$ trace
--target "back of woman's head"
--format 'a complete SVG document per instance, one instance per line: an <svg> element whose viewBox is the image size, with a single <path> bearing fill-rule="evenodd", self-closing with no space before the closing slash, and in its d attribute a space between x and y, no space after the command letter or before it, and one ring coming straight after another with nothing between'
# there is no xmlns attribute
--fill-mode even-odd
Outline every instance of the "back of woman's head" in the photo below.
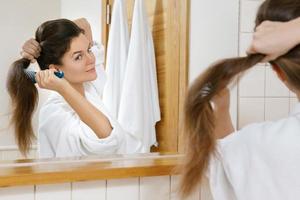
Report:
<svg viewBox="0 0 300 200"><path fill-rule="evenodd" d="M34 84L25 73L24 70L28 68L30 64L30 60L23 58L22 59L15 61L10 68L7 81L7 87L12 103L12 110L11 123L14 127L15 137L20 150L26 156L35 137L32 126L32 117L38 101L38 93ZM79 36L83 31L72 21L65 19L54 20L48 21L39 26L35 34L35 38L40 45L41 49L40 55L37 59L37 61L41 70L49 69L49 65L52 64L61 65L63 55L67 52L70 47L71 41L74 38Z"/></svg>
<svg viewBox="0 0 300 200"><path fill-rule="evenodd" d="M215 116L210 102L212 98L231 83L239 75L262 61L265 56L260 54L255 54L244 57L225 59L211 66L194 81L188 92L185 104L185 120L184 118L186 145L186 154L185 161L182 166L182 177L180 187L180 192L183 199L189 195L200 184L204 177L209 164L209 160L216 152L216 136L214 135L215 125ZM267 20L272 21L280 21L285 22L296 18L300 16L300 0L265 0L259 9L256 20L256 26ZM271 62L272 66L282 71L289 85L300 91L300 46L297 46L286 54Z"/></svg>

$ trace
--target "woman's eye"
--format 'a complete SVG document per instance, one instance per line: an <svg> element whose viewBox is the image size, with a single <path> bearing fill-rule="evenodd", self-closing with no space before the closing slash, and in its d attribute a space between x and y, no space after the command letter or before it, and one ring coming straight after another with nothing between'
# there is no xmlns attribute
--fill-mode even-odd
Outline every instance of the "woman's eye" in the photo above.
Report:
<svg viewBox="0 0 300 200"><path fill-rule="evenodd" d="M81 60L82 59L82 55L78 55L75 59L76 60Z"/></svg>

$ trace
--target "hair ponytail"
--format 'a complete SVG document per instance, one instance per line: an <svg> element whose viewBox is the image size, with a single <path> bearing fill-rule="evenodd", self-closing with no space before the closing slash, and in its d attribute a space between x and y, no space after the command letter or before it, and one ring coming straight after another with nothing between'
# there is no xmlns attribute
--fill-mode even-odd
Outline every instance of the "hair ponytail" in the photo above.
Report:
<svg viewBox="0 0 300 200"><path fill-rule="evenodd" d="M35 139L35 135L34 135L31 121L33 113L36 107L38 100L38 94L37 90L35 86L32 82L27 76L24 71L30 64L30 60L24 58L19 60L18 60L13 63L8 74L7 85L7 89L11 99L12 103L12 111L11 124L14 124L15 137L21 153L26 156L27 155L33 140Z"/></svg>
<svg viewBox="0 0 300 200"><path fill-rule="evenodd" d="M182 167L182 177L180 187L181 196L185 199L196 187L201 181L208 167L210 158L215 153L216 139L214 134L215 124L215 119L212 107L210 103L211 99L224 88L231 83L234 78L241 73L247 70L261 61L264 57L263 55L257 54L246 57L227 59L220 62L210 67L201 75L196 79L190 88L185 103L185 127L186 149L186 154L185 161Z"/></svg>

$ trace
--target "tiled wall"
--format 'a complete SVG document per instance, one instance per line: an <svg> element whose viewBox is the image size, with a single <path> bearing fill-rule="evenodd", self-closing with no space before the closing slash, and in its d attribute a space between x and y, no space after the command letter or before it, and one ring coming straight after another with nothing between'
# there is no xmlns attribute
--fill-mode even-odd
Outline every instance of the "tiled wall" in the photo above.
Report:
<svg viewBox="0 0 300 200"><path fill-rule="evenodd" d="M268 120L276 120L287 116L297 101L296 96L291 92L287 88L278 78L276 74L269 65L263 64L259 64L253 68L241 78L238 87L238 128L240 128L250 123ZM261 0L240 0L240 25L239 50L240 56L244 56L247 48L251 42L254 28L254 23L257 10L259 6L263 1Z"/></svg>
<svg viewBox="0 0 300 200"><path fill-rule="evenodd" d="M142 177L126 179L106 180L82 182L67 183L48 185L25 186L19 187L0 188L0 194L1 200L53 200L51 199L60 200L81 200L85 199L90 200L163 200L180 200L176 191L178 184L179 176L157 176L155 177ZM209 193L198 190L190 196L187 200L210 200L211 198Z"/></svg>
<svg viewBox="0 0 300 200"><path fill-rule="evenodd" d="M0 160L8 160L23 159L25 158L20 152L18 149L18 147L14 145L10 146L1 146L0 149ZM29 152L29 153L26 158L29 159L33 159L38 157L37 152L37 147L38 146L34 145Z"/></svg>

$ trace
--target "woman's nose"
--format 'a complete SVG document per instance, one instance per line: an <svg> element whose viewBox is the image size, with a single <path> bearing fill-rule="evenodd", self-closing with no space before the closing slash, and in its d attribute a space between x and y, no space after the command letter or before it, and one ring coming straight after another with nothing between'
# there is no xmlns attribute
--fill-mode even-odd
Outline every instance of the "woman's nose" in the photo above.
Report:
<svg viewBox="0 0 300 200"><path fill-rule="evenodd" d="M94 63L95 61L95 57L93 53L87 53L87 63L90 64Z"/></svg>

